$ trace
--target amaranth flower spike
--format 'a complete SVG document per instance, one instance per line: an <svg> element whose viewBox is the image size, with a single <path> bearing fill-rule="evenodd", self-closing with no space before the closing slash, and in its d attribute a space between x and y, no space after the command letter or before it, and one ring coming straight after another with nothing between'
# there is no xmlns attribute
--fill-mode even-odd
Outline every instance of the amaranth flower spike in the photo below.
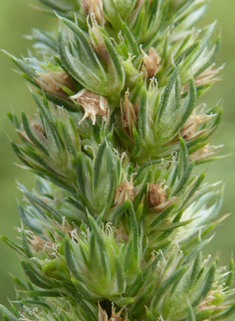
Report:
<svg viewBox="0 0 235 321"><path fill-rule="evenodd" d="M36 106L36 113L31 117L22 112L21 118L9 113L20 139L17 143L12 142L12 146L20 161L38 177L37 189L31 192L19 183L25 201L18 206L23 225L18 229L21 240L20 245L2 236L3 241L12 247L20 255L22 267L28 279L25 283L16 278L17 300L11 303L11 310L0 305L4 320L11 321L217 321L226 319L235 312L233 280L234 274L234 262L232 257L228 269L219 267L218 259L213 260L203 255L204 247L214 238L208 233L227 217L220 215L224 189L219 184L204 184L205 174L198 165L221 157L213 155L219 146L211 146L211 136L218 126L222 113L221 107L199 104L197 100L220 78L218 74L222 67L216 67L214 60L220 42L215 23L198 30L196 23L207 7L209 0L40 0L60 22L60 30L53 34L35 29L30 37L36 43L34 56L19 58L9 55L29 83Z"/></svg>

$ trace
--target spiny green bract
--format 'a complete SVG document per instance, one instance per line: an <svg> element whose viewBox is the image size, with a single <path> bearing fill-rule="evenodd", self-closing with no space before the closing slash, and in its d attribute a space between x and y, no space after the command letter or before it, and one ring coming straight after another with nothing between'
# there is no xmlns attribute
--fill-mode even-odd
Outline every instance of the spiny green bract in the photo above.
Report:
<svg viewBox="0 0 235 321"><path fill-rule="evenodd" d="M235 303L232 299L234 266L232 258L228 269L217 267L218 260L203 257L202 250L214 237L204 237L227 216L219 217L222 202L223 188L218 184L210 185L202 182L206 174L194 166L219 158L213 155L218 146L210 145L210 138L220 122L222 111L220 106L208 107L204 104L197 105L197 99L215 82L220 79L216 76L222 67L215 68L214 60L220 40L215 23L199 30L194 25L207 9L208 0L59 0L40 0L50 9L44 9L57 17L60 23L59 33L52 34L45 31L33 30L31 39L35 41L36 58L31 56L20 59L8 54L21 70L23 77L32 85L32 94L38 109L32 120L23 111L20 120L16 115L8 113L20 137L20 143L12 143L12 147L23 164L38 176L37 187L32 193L19 183L26 205L18 205L23 225L19 229L22 242L17 244L6 237L1 238L22 257L22 267L28 279L26 284L16 278L17 298L11 305L11 311L4 307L0 307L6 321L28 320L51 321L194 321L223 320L235 312Z"/></svg>

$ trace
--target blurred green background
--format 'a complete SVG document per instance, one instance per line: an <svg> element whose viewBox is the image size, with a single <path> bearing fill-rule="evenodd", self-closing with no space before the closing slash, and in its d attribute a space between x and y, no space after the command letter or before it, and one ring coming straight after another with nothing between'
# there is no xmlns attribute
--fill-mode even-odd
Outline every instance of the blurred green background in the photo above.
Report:
<svg viewBox="0 0 235 321"><path fill-rule="evenodd" d="M213 144L225 144L223 154L233 154L233 155L208 166L207 181L214 182L223 180L226 184L223 209L221 213L231 213L230 217L216 230L216 236L206 251L214 256L216 252L221 252L221 265L227 264L232 251L235 247L235 168L235 72L235 9L234 0L213 0L211 6L202 22L204 24L210 23L216 19L222 27L222 45L217 60L218 66L226 62L223 81L215 84L211 90L203 99L209 105L215 105L221 97L224 102L224 115L222 123L214 137ZM16 198L21 199L21 195L17 189L15 180L25 184L29 189L34 185L34 179L30 173L14 165L19 162L10 147L9 138L16 139L13 127L7 117L6 112L13 109L18 114L23 107L30 114L34 113L35 107L25 82L21 77L12 71L15 67L8 57L0 52L0 171L0 233L16 240L17 233L13 227L21 225L17 209ZM0 47L17 56L26 55L31 43L22 36L30 33L31 28L39 28L47 30L53 30L56 20L47 15L33 9L29 4L38 4L36 0L0 0ZM14 300L13 281L8 273L18 276L22 276L20 264L16 254L0 241L0 303L8 305L7 298Z"/></svg>

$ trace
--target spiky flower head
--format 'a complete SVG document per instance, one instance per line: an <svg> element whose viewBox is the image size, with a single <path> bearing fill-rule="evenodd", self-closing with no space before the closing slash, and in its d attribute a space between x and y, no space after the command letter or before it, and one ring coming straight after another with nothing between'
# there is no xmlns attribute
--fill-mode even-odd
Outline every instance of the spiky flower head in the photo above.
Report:
<svg viewBox="0 0 235 321"><path fill-rule="evenodd" d="M235 310L233 282L234 263L232 258L228 269L218 267L218 261L203 256L202 250L214 237L205 238L209 232L227 217L219 217L224 187L203 183L205 173L194 167L217 158L214 154L218 146L211 145L211 137L220 122L222 111L219 105L212 107L197 103L197 98L205 93L212 84L221 78L217 76L222 67L216 68L214 60L220 41L220 36L213 42L216 24L212 24L199 30L195 25L206 9L209 0L59 0L40 0L61 22L57 35L35 30L30 38L38 42L36 55L19 59L9 55L29 82L37 110L34 116L29 117L23 111L20 120L15 114L8 114L21 140L11 145L23 165L38 175L38 189L31 192L19 183L19 188L24 195L24 205L18 205L23 225L19 229L21 245L2 237L22 258L22 267L28 279L27 284L17 279L17 299L12 306L12 312L4 307L0 307L6 321L183 321L220 321L232 315Z"/></svg>

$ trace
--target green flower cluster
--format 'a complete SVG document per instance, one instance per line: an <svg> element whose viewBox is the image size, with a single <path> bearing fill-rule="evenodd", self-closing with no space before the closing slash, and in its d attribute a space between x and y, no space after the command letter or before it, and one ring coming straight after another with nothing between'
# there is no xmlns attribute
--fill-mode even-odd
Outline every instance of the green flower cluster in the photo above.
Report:
<svg viewBox="0 0 235 321"><path fill-rule="evenodd" d="M208 107L204 104L197 105L197 98L206 92L211 85L220 79L217 75L222 67L216 68L214 61L220 40L214 23L202 29L195 28L195 24L207 8L209 0L39 0L49 8L44 10L56 16L60 24L58 33L53 34L35 29L30 37L34 41L35 57L16 58L8 54L22 72L23 77L29 82L37 110L32 119L23 112L20 120L16 115L8 113L20 137L19 143L12 142L13 149L23 165L38 176L38 188L31 193L24 186L18 185L24 196L24 205L18 205L23 224L19 230L22 244L17 244L6 237L1 238L22 257L22 267L28 279L27 284L15 278L18 290L16 301L12 302L11 311L1 305L0 308L6 321L195 321L224 320L235 312L233 281L234 265L232 257L229 269L218 267L218 261L203 257L202 250L214 237L204 237L227 216L219 217L224 190L218 184L210 185L203 182L206 173L194 166L220 158L213 153L221 146L210 145L211 136L220 122L222 111L220 106Z"/></svg>

